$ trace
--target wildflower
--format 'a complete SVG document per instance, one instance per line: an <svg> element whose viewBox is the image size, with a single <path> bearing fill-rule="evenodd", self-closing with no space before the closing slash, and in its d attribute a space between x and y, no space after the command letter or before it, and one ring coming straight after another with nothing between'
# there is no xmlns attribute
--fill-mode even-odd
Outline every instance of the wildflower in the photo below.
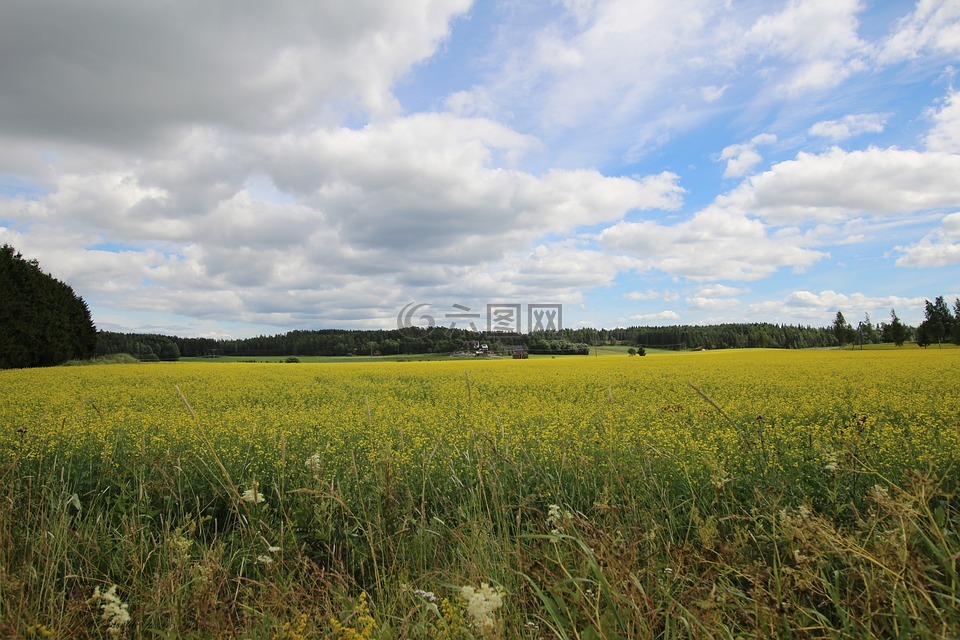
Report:
<svg viewBox="0 0 960 640"><path fill-rule="evenodd" d="M423 599L431 603L436 602L436 595L432 592L416 589L413 593Z"/></svg>
<svg viewBox="0 0 960 640"><path fill-rule="evenodd" d="M559 505L553 504L548 507L547 525L551 527L551 534L558 535L563 534L565 525L571 525L573 521L573 514L569 511L562 509Z"/></svg>
<svg viewBox="0 0 960 640"><path fill-rule="evenodd" d="M276 553L280 551L282 547L276 546L268 546L267 550L268 550L269 553Z"/></svg>
<svg viewBox="0 0 960 640"><path fill-rule="evenodd" d="M481 583L480 587L476 589L470 586L461 587L461 596L466 602L466 609L473 621L475 627L479 629L482 635L486 636L493 633L495 626L494 612L501 607L503 603L502 597L504 592L498 588L492 588L486 583Z"/></svg>
<svg viewBox="0 0 960 640"><path fill-rule="evenodd" d="M241 495L241 499L245 502L256 504L257 503L261 503L265 501L264 495L258 491L258 483L254 482L251 488L246 490Z"/></svg>
<svg viewBox="0 0 960 640"><path fill-rule="evenodd" d="M319 452L310 456L305 462L306 468L310 470L316 476L320 470L322 466L322 459Z"/></svg>
<svg viewBox="0 0 960 640"><path fill-rule="evenodd" d="M838 468L839 464L838 454L836 452L832 452L825 455L824 459L825 459L824 469L831 472L836 472Z"/></svg>
<svg viewBox="0 0 960 640"><path fill-rule="evenodd" d="M91 604L100 604L100 607L103 612L101 618L108 623L107 633L114 637L119 637L123 626L131 620L128 610L128 605L122 602L116 594L117 586L113 585L107 591L103 592L96 586L93 596L87 602Z"/></svg>
<svg viewBox="0 0 960 640"><path fill-rule="evenodd" d="M333 638L338 638L354 640L372 640L376 631L377 623L371 613L366 591L360 593L354 613L353 626L346 626L334 617L329 620L333 633Z"/></svg>
<svg viewBox="0 0 960 640"><path fill-rule="evenodd" d="M438 615L442 615L436 603L437 599L433 592L419 589L414 589L413 594L427 602L426 607L428 611Z"/></svg>
<svg viewBox="0 0 960 640"><path fill-rule="evenodd" d="M256 560L257 564L269 565L273 563L273 558L270 556L265 554L257 556Z"/></svg>

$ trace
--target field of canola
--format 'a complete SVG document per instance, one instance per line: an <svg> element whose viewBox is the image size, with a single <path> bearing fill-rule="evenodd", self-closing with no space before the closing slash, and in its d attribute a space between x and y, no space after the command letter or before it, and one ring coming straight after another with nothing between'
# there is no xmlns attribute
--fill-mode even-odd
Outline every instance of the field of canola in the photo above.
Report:
<svg viewBox="0 0 960 640"><path fill-rule="evenodd" d="M332 478L349 468L377 463L387 448L396 465L445 470L480 437L502 451L520 453L531 463L590 472L611 454L710 468L712 474L767 472L801 462L827 467L854 453L864 462L886 471L949 466L960 453L960 349L891 351L725 351L668 356L389 363L364 362L325 365L189 363L1 371L0 456L97 462L122 473L141 460L209 455L211 447L236 482L276 478L281 469L300 474L311 455Z"/></svg>
<svg viewBox="0 0 960 640"><path fill-rule="evenodd" d="M364 638L943 637L957 627L960 596L957 483L960 454L960 349L895 350L731 351L631 357L308 364L198 363L93 366L0 371L0 635L7 637L177 637Z"/></svg>

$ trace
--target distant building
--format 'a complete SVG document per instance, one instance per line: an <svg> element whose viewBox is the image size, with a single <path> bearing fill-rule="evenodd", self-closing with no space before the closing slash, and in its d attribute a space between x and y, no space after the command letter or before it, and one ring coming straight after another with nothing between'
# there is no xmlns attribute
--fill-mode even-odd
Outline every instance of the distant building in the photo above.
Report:
<svg viewBox="0 0 960 640"><path fill-rule="evenodd" d="M528 351L526 346L522 345L507 345L505 348L508 353L512 354L513 359L527 359L529 356Z"/></svg>

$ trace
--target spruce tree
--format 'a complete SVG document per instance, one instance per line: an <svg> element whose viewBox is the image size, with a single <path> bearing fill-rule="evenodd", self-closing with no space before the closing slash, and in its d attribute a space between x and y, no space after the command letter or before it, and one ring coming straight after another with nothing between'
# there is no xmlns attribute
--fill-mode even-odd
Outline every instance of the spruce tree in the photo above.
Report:
<svg viewBox="0 0 960 640"><path fill-rule="evenodd" d="M70 359L88 358L94 354L97 339L96 330L86 303L66 284L43 272L36 260L27 260L7 244L0 248L0 369L58 365Z"/></svg>

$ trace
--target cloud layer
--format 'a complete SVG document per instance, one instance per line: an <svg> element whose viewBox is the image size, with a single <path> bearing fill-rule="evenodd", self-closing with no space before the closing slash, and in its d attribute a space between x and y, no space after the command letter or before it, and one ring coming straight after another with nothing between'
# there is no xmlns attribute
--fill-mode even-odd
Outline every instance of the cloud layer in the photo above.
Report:
<svg viewBox="0 0 960 640"><path fill-rule="evenodd" d="M951 84L952 64L960 54L960 11L953 2L924 0L897 12L853 0L792 0L765 5L688 0L642 8L626 0L549 3L477 3L460 0L240 3L222 1L145 5L109 0L88 4L43 0L4 7L0 38L0 242L10 243L70 284L89 301L100 326L197 334L223 329L239 334L325 326L388 326L411 299L480 305L497 300L563 302L577 322L608 325L649 321L810 320L841 303L867 312L952 292L948 271L960 264L960 99ZM843 277L849 292L828 295L831 269L850 271L865 253L889 275ZM896 274L924 272L930 292Z"/></svg>

